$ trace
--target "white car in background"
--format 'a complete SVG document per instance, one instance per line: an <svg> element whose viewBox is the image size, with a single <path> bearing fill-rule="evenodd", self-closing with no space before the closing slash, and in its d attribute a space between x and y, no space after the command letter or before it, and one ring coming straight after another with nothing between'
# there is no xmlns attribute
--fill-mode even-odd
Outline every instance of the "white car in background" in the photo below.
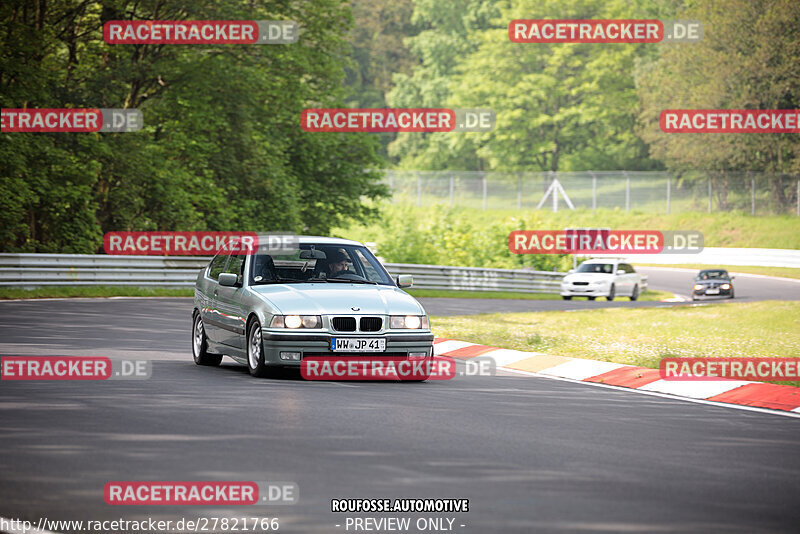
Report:
<svg viewBox="0 0 800 534"><path fill-rule="evenodd" d="M641 287L641 277L630 264L615 259L596 259L584 261L576 270L570 270L562 280L560 294L564 300L569 300L576 296L588 297L589 300L594 300L598 297L604 297L610 301L619 296L629 297L631 301L637 300Z"/></svg>

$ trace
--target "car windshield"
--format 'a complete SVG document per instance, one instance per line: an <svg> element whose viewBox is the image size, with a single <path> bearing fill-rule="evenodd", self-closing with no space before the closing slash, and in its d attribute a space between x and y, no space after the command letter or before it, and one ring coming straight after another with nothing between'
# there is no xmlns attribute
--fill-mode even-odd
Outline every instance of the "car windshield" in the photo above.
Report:
<svg viewBox="0 0 800 534"><path fill-rule="evenodd" d="M388 285L395 284L372 253L364 246L350 245L312 244L305 243L299 245L299 249L289 254L265 253L259 252L255 254L251 262L250 275L250 285L260 285L282 283L354 283Z"/></svg>
<svg viewBox="0 0 800 534"><path fill-rule="evenodd" d="M696 278L696 280L717 280L722 279L726 280L730 278L726 270L706 270L700 272Z"/></svg>
<svg viewBox="0 0 800 534"><path fill-rule="evenodd" d="M578 268L576 272L583 273L602 273L609 274L613 273L613 264L602 263L582 263Z"/></svg>

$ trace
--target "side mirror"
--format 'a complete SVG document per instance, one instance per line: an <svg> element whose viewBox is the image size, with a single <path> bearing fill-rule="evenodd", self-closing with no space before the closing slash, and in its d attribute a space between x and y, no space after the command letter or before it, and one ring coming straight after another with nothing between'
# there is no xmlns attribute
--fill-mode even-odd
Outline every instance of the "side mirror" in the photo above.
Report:
<svg viewBox="0 0 800 534"><path fill-rule="evenodd" d="M397 286L401 288L411 287L413 284L413 275L398 275L396 279Z"/></svg>
<svg viewBox="0 0 800 534"><path fill-rule="evenodd" d="M221 273L218 278L218 281L221 286L232 287L236 286L238 283L238 275L231 273Z"/></svg>
<svg viewBox="0 0 800 534"><path fill-rule="evenodd" d="M734 280L735 278L735 276L730 276L730 280Z"/></svg>
<svg viewBox="0 0 800 534"><path fill-rule="evenodd" d="M623 269L618 269L615 274L622 275L626 274L626 271Z"/></svg>

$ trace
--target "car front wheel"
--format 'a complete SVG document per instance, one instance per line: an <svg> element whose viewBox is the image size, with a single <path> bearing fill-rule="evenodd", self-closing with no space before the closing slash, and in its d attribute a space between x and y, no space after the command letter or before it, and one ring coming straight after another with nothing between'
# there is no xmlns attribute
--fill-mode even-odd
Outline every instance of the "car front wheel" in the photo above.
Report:
<svg viewBox="0 0 800 534"><path fill-rule="evenodd" d="M202 319L198 312L194 318L193 324L192 343L193 357L194 361L197 365L212 366L216 366L220 364L223 356L219 354L212 354L207 351L208 347L208 340L204 330Z"/></svg>
<svg viewBox="0 0 800 534"><path fill-rule="evenodd" d="M615 297L615 286L612 284L610 287L609 293L606 298L607 298L608 301L613 301Z"/></svg>
<svg viewBox="0 0 800 534"><path fill-rule="evenodd" d="M261 326L258 321L252 321L249 327L247 347L248 353L248 368L251 375L257 377L266 377L271 376L271 368L266 365L264 355Z"/></svg>

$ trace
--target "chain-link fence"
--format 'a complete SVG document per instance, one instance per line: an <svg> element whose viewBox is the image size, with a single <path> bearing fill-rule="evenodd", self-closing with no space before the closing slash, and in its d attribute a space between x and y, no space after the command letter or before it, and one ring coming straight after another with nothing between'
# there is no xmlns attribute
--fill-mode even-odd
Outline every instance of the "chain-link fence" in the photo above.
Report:
<svg viewBox="0 0 800 534"><path fill-rule="evenodd" d="M779 214L800 214L800 175L739 172L701 172L683 173L627 171L541 172L409 171L391 170L386 172L384 180L392 192L394 201L424 206L437 204L484 209L530 209L615 208L659 213L733 211L747 212L756 215Z"/></svg>

